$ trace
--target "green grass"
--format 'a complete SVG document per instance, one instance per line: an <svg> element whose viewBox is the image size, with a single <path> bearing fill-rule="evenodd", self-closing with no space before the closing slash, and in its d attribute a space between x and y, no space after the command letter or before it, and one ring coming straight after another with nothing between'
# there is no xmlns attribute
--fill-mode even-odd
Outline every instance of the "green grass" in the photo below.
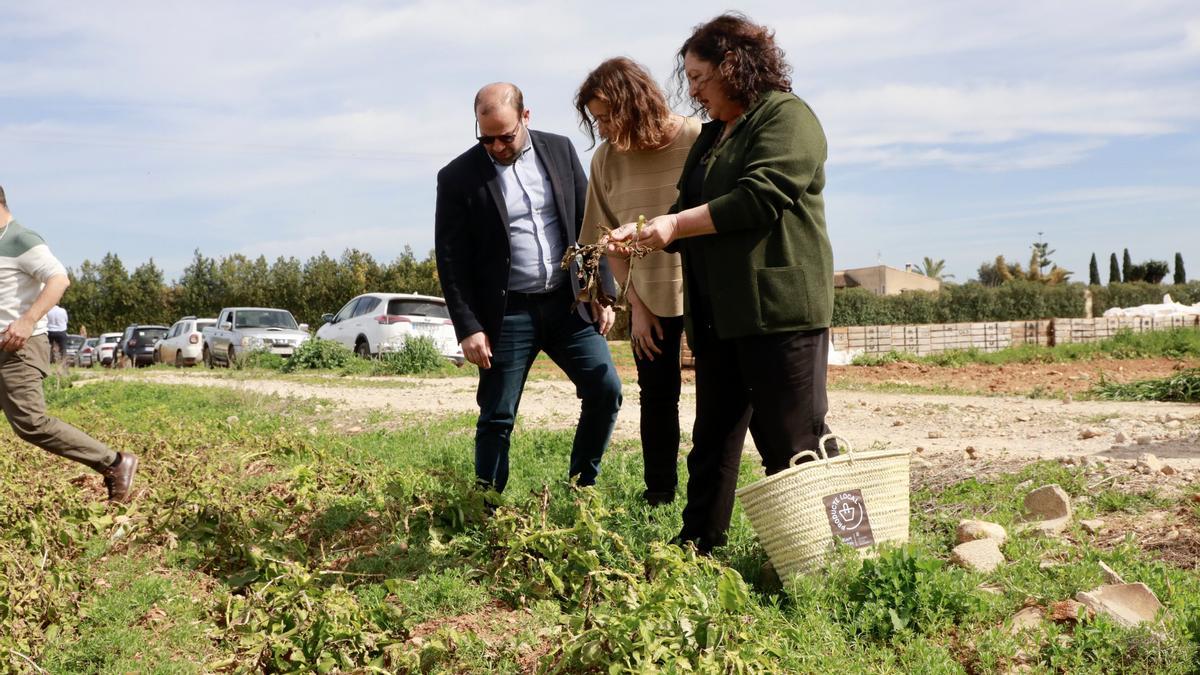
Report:
<svg viewBox="0 0 1200 675"><path fill-rule="evenodd" d="M495 516L486 517L481 495L471 488L473 421L468 415L411 422L394 430L341 435L310 401L291 401L215 389L159 386L131 380L57 389L50 396L53 411L109 443L142 454L139 499L127 506L103 505L96 482L73 481L88 472L0 433L0 635L0 671L99 672L522 672L535 666L550 672L995 672L1011 666L1019 648L1042 670L1064 672L1190 672L1200 646L1200 579L1127 543L1114 550L1097 550L1082 536L1057 541L1014 535L1003 549L1011 562L990 575L969 573L946 564L957 519L971 516L1016 525L1027 488L1055 481L1075 497L1090 493L1085 475L1051 462L1034 465L1012 474L913 492L913 541L868 563L845 551L818 573L790 580L782 591L761 576L764 555L740 509L734 515L729 544L709 560L662 544L678 530L682 501L652 510L640 502L642 461L635 441L611 447L597 489L574 490L564 479L572 434L522 428L514 435L512 481ZM1101 584L1100 559L1154 590L1171 611L1161 627L1129 631L1100 618L1069 629L1051 624L1023 637L1009 635L1005 622L1029 597L1047 604ZM1165 502L1150 495L1128 503L1102 492L1080 512L1157 508ZM747 458L740 471L742 484L758 479L757 462ZM983 581L1000 587L1000 596L979 591ZM1064 562L1043 570L1042 557Z"/></svg>
<svg viewBox="0 0 1200 675"><path fill-rule="evenodd" d="M1089 393L1096 398L1111 400L1132 401L1152 401L1194 403L1200 402L1200 367L1181 371L1167 377L1127 383L1118 383L1103 381L1092 388Z"/></svg>
<svg viewBox="0 0 1200 675"><path fill-rule="evenodd" d="M985 352L977 349L953 350L926 356L918 356L910 353L893 351L882 355L858 355L853 361L853 365L869 366L900 362L907 362L946 367L956 367L974 364L994 365L1073 362L1100 359L1165 358L1178 359L1200 359L1200 331L1189 329L1174 329L1165 331L1153 331L1138 333L1123 331L1111 338L1093 343L1072 343L1048 347L1037 345L1023 345L992 352Z"/></svg>

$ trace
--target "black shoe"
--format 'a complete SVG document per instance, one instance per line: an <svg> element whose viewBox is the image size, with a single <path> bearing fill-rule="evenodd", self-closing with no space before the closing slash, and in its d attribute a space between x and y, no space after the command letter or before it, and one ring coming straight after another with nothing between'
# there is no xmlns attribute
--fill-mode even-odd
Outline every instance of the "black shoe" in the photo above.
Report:
<svg viewBox="0 0 1200 675"><path fill-rule="evenodd" d="M705 540L701 537L686 537L680 534L670 540L668 543L684 550L691 548L695 551L697 555L704 557L711 557L713 547L706 544Z"/></svg>
<svg viewBox="0 0 1200 675"><path fill-rule="evenodd" d="M672 503L675 499L675 495L674 491L668 492L661 492L646 490L642 493L642 497L649 506L653 507Z"/></svg>
<svg viewBox="0 0 1200 675"><path fill-rule="evenodd" d="M131 453L118 453L118 460L112 465L103 471L104 483L108 491L108 499L114 502L123 503L128 501L132 495L132 488L139 461L137 456Z"/></svg>

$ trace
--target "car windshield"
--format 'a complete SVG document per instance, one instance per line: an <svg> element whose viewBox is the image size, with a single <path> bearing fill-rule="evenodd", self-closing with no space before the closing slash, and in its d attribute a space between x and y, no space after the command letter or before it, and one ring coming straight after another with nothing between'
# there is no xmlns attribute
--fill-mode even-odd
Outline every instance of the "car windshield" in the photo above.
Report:
<svg viewBox="0 0 1200 675"><path fill-rule="evenodd" d="M121 335L114 335L110 336L102 337L102 344L112 344L116 343L121 339Z"/></svg>
<svg viewBox="0 0 1200 675"><path fill-rule="evenodd" d="M167 334L167 329L161 328L154 328L152 329L140 329L136 330L133 337L134 337L140 340L155 340L163 338Z"/></svg>
<svg viewBox="0 0 1200 675"><path fill-rule="evenodd" d="M297 325L290 312L279 310L245 310L235 312L234 328L264 328L297 329Z"/></svg>
<svg viewBox="0 0 1200 675"><path fill-rule="evenodd" d="M214 326L216 322L213 320L200 320L195 322L195 331L201 331L205 328L208 328Z"/></svg>
<svg viewBox="0 0 1200 675"><path fill-rule="evenodd" d="M448 319L449 315L446 305L442 303L420 300L393 299L389 301L387 314L393 316L404 315Z"/></svg>
<svg viewBox="0 0 1200 675"><path fill-rule="evenodd" d="M78 336L68 336L66 342L68 349L77 349L85 342L85 338Z"/></svg>

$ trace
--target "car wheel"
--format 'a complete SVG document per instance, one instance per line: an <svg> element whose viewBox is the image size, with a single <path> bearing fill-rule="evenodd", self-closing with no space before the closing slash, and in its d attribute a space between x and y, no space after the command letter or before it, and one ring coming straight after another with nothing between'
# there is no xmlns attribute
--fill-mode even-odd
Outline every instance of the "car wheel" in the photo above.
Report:
<svg viewBox="0 0 1200 675"><path fill-rule="evenodd" d="M356 343L354 351L356 355L361 358L370 358L371 354L369 344L366 339L361 339Z"/></svg>
<svg viewBox="0 0 1200 675"><path fill-rule="evenodd" d="M216 368L210 351L206 345L202 351L202 359L207 367L211 369Z"/></svg>
<svg viewBox="0 0 1200 675"><path fill-rule="evenodd" d="M235 349L231 346L228 351L226 367L231 368L233 367L236 358Z"/></svg>
<svg viewBox="0 0 1200 675"><path fill-rule="evenodd" d="M151 365L157 365L161 363L160 351L157 348L153 353L151 359Z"/></svg>
<svg viewBox="0 0 1200 675"><path fill-rule="evenodd" d="M174 368L182 368L184 364L183 365L183 361L180 350L176 350L175 357L173 362Z"/></svg>

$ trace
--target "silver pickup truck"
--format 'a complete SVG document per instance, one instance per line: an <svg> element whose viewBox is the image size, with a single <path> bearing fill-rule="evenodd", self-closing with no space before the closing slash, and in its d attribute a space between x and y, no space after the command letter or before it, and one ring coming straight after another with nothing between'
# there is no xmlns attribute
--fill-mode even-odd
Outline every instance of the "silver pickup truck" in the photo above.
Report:
<svg viewBox="0 0 1200 675"><path fill-rule="evenodd" d="M247 353L254 351L265 351L287 357L292 355L295 349L310 338L307 324L297 324L291 313L282 309L247 307L224 308L218 316L216 325L203 329L203 360L211 369L219 364L228 366Z"/></svg>

